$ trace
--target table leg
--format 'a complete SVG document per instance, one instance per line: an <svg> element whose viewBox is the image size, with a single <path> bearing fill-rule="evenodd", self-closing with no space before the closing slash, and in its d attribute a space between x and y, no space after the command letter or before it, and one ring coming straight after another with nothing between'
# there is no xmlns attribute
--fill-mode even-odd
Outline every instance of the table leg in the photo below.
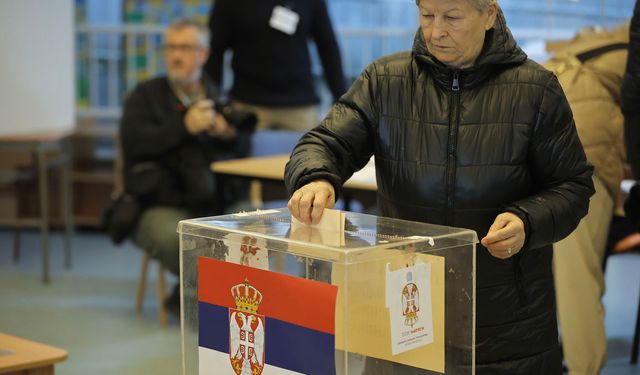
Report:
<svg viewBox="0 0 640 375"><path fill-rule="evenodd" d="M43 279L43 283L49 283L49 254L48 247L49 215L48 186L48 174L46 150L41 146L37 146L36 157L38 165L38 177L40 214L41 218L40 222L41 240Z"/></svg>
<svg viewBox="0 0 640 375"><path fill-rule="evenodd" d="M65 233L64 234L64 264L66 268L71 268L71 241L73 233L72 198L71 164L72 160L70 146L70 142L66 139L62 144L63 160L61 178L61 186L60 186L62 195L61 204L61 212L63 220Z"/></svg>

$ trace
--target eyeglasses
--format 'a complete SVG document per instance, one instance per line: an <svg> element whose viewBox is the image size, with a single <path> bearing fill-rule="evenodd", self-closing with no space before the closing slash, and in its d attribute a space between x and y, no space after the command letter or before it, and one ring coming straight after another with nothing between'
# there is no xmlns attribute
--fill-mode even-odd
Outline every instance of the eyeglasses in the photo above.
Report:
<svg viewBox="0 0 640 375"><path fill-rule="evenodd" d="M175 52L192 53L202 48L200 47L202 46L191 44L165 44L160 48L166 53Z"/></svg>

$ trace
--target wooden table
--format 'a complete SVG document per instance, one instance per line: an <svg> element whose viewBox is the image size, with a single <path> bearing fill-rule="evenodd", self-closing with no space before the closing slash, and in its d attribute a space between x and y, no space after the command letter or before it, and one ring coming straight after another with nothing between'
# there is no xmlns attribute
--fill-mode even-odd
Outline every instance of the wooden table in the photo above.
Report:
<svg viewBox="0 0 640 375"><path fill-rule="evenodd" d="M211 168L214 173L244 177L261 180L269 181L284 182L284 169L286 164L289 159L289 155L279 155L227 160L212 163ZM355 173L344 185L343 197L345 201L345 210L349 210L349 202L351 198L349 191L362 191L370 193L375 192L377 189L374 164L371 162L361 170Z"/></svg>
<svg viewBox="0 0 640 375"><path fill-rule="evenodd" d="M49 192L48 171L50 167L59 167L61 171L61 184L60 195L62 218L65 228L64 244L65 256L65 266L69 267L71 263L71 242L73 223L71 209L72 205L71 166L71 154L70 137L73 131L59 131L46 133L17 135L0 135L0 151L9 151L28 152L33 155L32 162L37 170L39 205L39 216L34 218L20 218L0 219L0 226L25 227L36 227L40 229L41 237L42 269L42 278L45 283L49 283L49 228L50 224L49 211ZM57 157L50 158L53 151Z"/></svg>
<svg viewBox="0 0 640 375"><path fill-rule="evenodd" d="M54 375L54 364L66 360L68 355L66 351L61 349L20 338L0 333L0 374L19 375Z"/></svg>

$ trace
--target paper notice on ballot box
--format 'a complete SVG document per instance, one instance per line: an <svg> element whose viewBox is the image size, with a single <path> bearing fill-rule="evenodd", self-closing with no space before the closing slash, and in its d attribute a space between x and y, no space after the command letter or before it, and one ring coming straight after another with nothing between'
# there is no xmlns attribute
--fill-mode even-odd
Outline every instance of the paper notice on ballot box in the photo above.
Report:
<svg viewBox="0 0 640 375"><path fill-rule="evenodd" d="M390 315L391 349L393 356L434 342L431 289L431 263L424 263L419 258L413 266L408 266L392 271L387 264L386 285L386 303Z"/></svg>
<svg viewBox="0 0 640 375"><path fill-rule="evenodd" d="M269 256L265 238L243 234L230 233L225 239L224 242L228 249L226 254L225 261L228 262L266 270L269 270Z"/></svg>
<svg viewBox="0 0 640 375"><path fill-rule="evenodd" d="M440 373L444 373L445 361L445 261L443 256L411 252L406 249L379 249L374 247L366 254L373 260L364 262L348 264L333 264L331 283L338 286L338 298L336 336L336 345L338 349L386 360ZM424 331L432 332L431 338L426 338L415 345L409 345L406 351L394 352L392 343L399 343L390 325L394 311L387 306L402 304L402 297L398 296L391 298L387 293L387 269L394 271L421 264L417 273L424 273L418 286L420 292L419 301L421 309L430 306L431 317L420 316L421 322L432 321L424 326ZM428 277L428 282L424 282L424 277ZM348 300L348 306L342 305Z"/></svg>

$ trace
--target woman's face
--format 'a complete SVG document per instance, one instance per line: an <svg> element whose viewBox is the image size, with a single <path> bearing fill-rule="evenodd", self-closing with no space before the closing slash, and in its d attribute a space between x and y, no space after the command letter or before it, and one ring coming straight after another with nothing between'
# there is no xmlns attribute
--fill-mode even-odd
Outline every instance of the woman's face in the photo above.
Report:
<svg viewBox="0 0 640 375"><path fill-rule="evenodd" d="M427 48L439 61L449 66L460 69L472 66L482 50L485 34L494 24L497 12L497 5L493 1L488 9L481 12L471 5L468 0L419 0L418 6L420 22Z"/></svg>

